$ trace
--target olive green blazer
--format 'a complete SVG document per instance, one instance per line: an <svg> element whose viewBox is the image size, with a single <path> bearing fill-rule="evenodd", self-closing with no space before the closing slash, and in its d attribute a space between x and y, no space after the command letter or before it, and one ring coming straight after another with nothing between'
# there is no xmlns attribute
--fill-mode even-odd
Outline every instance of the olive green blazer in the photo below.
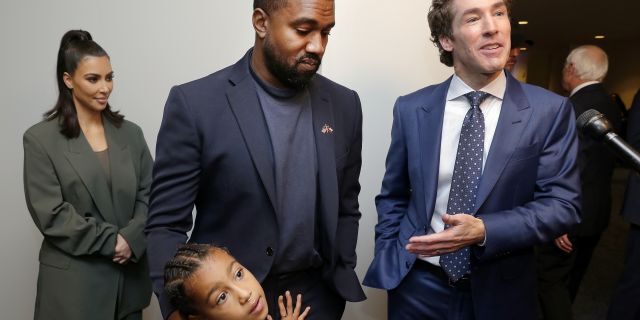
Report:
<svg viewBox="0 0 640 320"><path fill-rule="evenodd" d="M84 135L70 139L61 134L57 119L41 122L28 129L23 136L24 154L24 187L27 206L36 226L44 236L39 255L40 263L34 319L53 320L120 319L147 306L150 301L151 289L145 252L146 242L143 230L147 217L149 192L151 183L152 159L141 130L138 126L125 120L119 129L103 117L111 175L111 190L104 171ZM118 232L126 239L132 251L132 257L126 265L120 265L112 262Z"/></svg>

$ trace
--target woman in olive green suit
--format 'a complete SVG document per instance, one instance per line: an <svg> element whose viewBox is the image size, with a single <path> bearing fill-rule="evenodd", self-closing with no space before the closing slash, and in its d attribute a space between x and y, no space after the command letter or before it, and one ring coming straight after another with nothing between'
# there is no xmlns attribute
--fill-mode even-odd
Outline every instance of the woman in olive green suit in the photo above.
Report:
<svg viewBox="0 0 640 320"><path fill-rule="evenodd" d="M142 319L142 309L150 303L151 289L145 252L146 246L143 229L147 215L148 197L151 180L152 159L140 128L112 110L107 101L113 87L113 75L108 54L96 43L87 31L73 30L63 35L58 56L57 75L59 96L56 106L45 114L45 119L27 130L24 136L24 181L26 202L32 218L44 237L39 255L40 263L34 319L87 320Z"/></svg>

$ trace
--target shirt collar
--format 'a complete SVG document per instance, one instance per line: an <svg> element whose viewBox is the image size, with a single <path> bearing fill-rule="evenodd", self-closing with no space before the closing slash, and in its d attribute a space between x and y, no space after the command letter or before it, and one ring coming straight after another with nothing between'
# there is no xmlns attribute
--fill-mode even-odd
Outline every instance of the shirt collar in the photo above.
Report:
<svg viewBox="0 0 640 320"><path fill-rule="evenodd" d="M471 87L464 82L461 78L454 74L451 81L447 95L446 99L448 101L456 99L470 92L474 91ZM486 92L499 99L502 100L504 96L506 90L506 86L507 80L504 71L500 72L499 76L480 90Z"/></svg>
<svg viewBox="0 0 640 320"><path fill-rule="evenodd" d="M570 96L573 96L576 92L585 87L590 85L600 83L597 81L587 81L577 86L571 91Z"/></svg>

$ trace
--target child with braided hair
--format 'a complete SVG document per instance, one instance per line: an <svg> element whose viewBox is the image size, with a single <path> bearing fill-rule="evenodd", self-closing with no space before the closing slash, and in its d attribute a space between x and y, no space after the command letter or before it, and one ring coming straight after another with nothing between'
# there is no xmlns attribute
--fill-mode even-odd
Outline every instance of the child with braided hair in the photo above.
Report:
<svg viewBox="0 0 640 320"><path fill-rule="evenodd" d="M189 243L180 246L174 256L165 266L165 290L169 297L171 302L177 309L182 319L205 320L215 320L219 319L230 320L241 319L270 320L274 319L268 313L268 308L264 292L260 284L250 271L244 268L226 249L212 245L204 244ZM281 320L304 320L310 312L310 307L306 307L301 313L302 298L299 293L294 306L291 294L287 291L285 297L280 296L278 301Z"/></svg>

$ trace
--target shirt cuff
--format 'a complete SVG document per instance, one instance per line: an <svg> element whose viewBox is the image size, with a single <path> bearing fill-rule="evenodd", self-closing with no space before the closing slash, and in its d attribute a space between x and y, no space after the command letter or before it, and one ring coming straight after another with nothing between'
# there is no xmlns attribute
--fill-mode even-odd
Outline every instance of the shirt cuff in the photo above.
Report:
<svg viewBox="0 0 640 320"><path fill-rule="evenodd" d="M485 227L485 232L483 241L481 243L477 244L478 246L483 247L486 245L487 237L486 229ZM481 220L481 219L476 217L476 218ZM484 221L483 224L484 226Z"/></svg>

